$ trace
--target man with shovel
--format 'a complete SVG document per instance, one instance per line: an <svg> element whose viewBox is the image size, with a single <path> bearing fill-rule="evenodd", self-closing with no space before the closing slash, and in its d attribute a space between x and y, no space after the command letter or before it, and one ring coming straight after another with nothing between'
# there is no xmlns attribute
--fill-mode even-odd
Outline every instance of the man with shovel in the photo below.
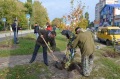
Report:
<svg viewBox="0 0 120 79"><path fill-rule="evenodd" d="M48 32L50 31L45 30L41 30L40 28L39 33L39 37L37 39L34 50L32 57L29 63L32 63L35 59L37 55L38 51L41 45L43 49L43 55L44 63L47 67L48 65L47 53L48 43L49 41L51 48L52 46L52 50L49 51L53 53L54 49L55 51L56 44L55 40L56 32L54 31Z"/></svg>

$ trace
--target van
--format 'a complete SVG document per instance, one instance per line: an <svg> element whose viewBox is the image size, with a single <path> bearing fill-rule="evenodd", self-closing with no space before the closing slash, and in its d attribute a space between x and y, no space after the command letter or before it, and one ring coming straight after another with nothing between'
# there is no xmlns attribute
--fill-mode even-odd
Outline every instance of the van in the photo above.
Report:
<svg viewBox="0 0 120 79"><path fill-rule="evenodd" d="M118 27L111 26L107 27L101 27L99 28L97 33L97 37L100 42L105 42L107 46L108 45L113 44L115 42L117 44L119 44L120 42L120 28Z"/></svg>

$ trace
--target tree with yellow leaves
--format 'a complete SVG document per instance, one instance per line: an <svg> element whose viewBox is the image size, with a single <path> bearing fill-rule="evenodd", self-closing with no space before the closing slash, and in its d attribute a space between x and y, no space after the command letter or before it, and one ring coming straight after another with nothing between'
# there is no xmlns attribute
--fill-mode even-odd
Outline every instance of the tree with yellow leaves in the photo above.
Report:
<svg viewBox="0 0 120 79"><path fill-rule="evenodd" d="M69 15L62 17L65 18L70 24L70 26L73 30L74 29L79 26L80 27L86 29L86 28L88 25L88 21L85 17L84 19L83 12L85 8L85 6L84 4L83 6L81 1L77 3L79 4L75 7L74 6L74 0L71 0L71 10L70 14L67 14Z"/></svg>

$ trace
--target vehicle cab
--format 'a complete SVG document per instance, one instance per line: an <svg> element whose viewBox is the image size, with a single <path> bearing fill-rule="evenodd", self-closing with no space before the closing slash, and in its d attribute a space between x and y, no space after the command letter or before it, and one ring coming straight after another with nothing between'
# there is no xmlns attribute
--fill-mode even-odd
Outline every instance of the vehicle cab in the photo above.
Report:
<svg viewBox="0 0 120 79"><path fill-rule="evenodd" d="M118 44L120 43L120 28L119 27L109 26L107 27L101 27L99 28L97 33L97 37L100 42L106 42L106 45L109 45L114 43L114 41L117 45Z"/></svg>

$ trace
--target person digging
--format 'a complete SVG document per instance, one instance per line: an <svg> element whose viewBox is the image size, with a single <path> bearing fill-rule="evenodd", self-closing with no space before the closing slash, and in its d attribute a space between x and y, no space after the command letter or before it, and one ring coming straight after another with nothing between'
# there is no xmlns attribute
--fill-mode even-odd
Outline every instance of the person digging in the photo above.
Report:
<svg viewBox="0 0 120 79"><path fill-rule="evenodd" d="M71 48L72 46L73 50L75 48L78 46L80 50L81 54L82 69L82 74L85 76L90 76L91 70L92 72L93 62L93 57L94 55L93 54L95 50L94 38L91 32L89 31L82 30L80 27L77 27L75 30L76 34L76 38L73 40Z"/></svg>
<svg viewBox="0 0 120 79"><path fill-rule="evenodd" d="M91 32L83 30L79 27L78 27L75 29L76 35L75 37L72 41L71 34L69 31L70 30L64 30L62 31L62 35L64 35L68 38L66 39L69 39L68 46L67 44L68 49L73 50L78 46L80 50L81 54L81 61L82 65L80 69L79 65L75 64L75 67L81 72L79 73L83 73L81 74L85 76L90 76L91 70L92 72L93 60L93 54L95 50L94 42L93 37ZM68 66L69 69L70 65L72 62L70 62ZM71 51L69 52L73 52L75 51Z"/></svg>
<svg viewBox="0 0 120 79"><path fill-rule="evenodd" d="M49 64L48 63L47 52L47 48L48 48L46 44L47 43L49 42L51 47L52 47L52 50L49 52L53 52L55 50L56 46L55 38L56 34L56 32L54 31L49 32L49 31L44 30L40 29L38 33L39 33L39 35L36 42L33 54L32 53L32 57L29 63L35 62L34 61L36 58L39 48L42 46L43 50L43 55L44 63L47 67ZM44 42L45 39L46 43ZM43 39L44 37L44 40Z"/></svg>
<svg viewBox="0 0 120 79"><path fill-rule="evenodd" d="M72 42L75 38L75 36L71 31L67 30L64 30L60 33L63 35L65 35L68 40L69 40L66 48L65 55L63 58L64 59L60 62L61 64L62 65L58 64L60 65L56 65L54 66L59 69L63 68L61 69L65 69L69 71L70 71L76 68L80 73L80 64L79 66L77 61L77 64L75 61L74 63L75 50L69 47L72 43ZM76 58L75 57L75 59L76 59ZM61 66L62 66L62 67L61 68Z"/></svg>

